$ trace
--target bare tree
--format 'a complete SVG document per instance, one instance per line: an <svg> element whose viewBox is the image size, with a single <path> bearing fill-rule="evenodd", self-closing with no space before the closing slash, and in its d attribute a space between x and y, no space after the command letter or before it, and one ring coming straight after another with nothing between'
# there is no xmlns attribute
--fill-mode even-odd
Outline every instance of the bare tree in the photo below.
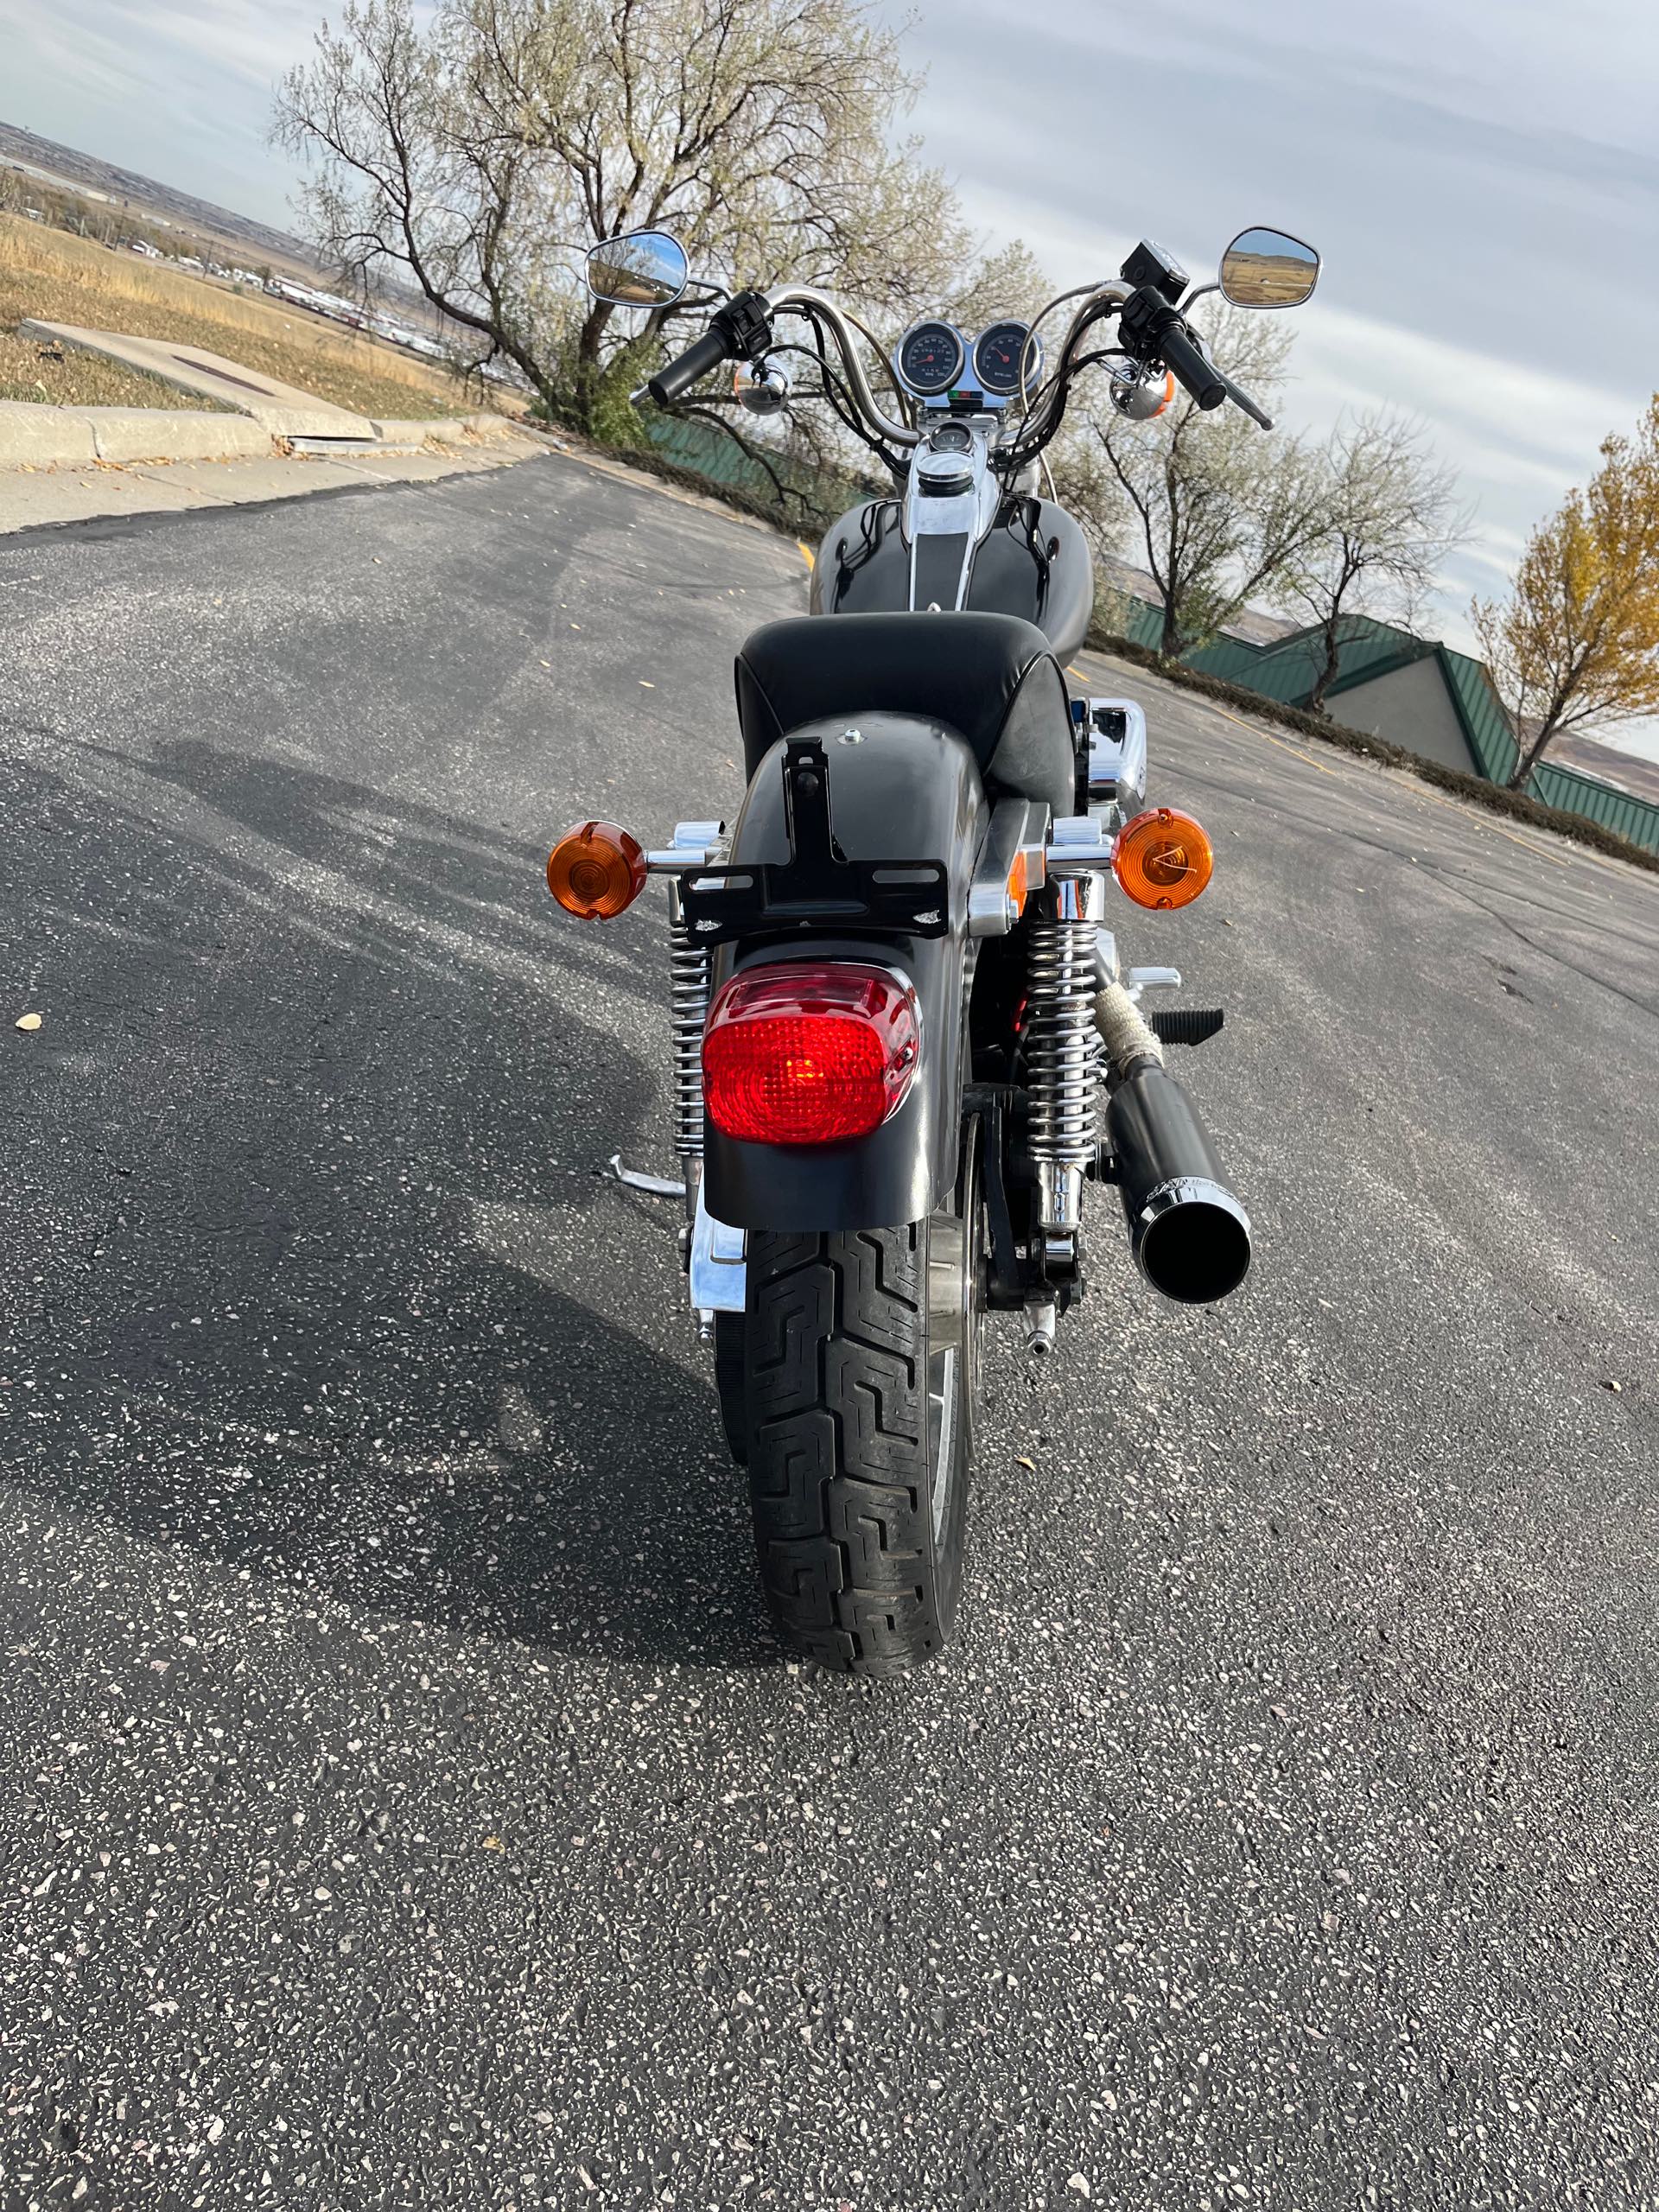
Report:
<svg viewBox="0 0 1659 2212"><path fill-rule="evenodd" d="M636 226L672 227L701 269L743 283L793 279L830 284L868 312L898 312L942 290L962 257L963 233L949 188L887 132L917 89L899 65L898 41L862 0L442 0L417 18L412 0L348 0L338 28L320 30L314 59L283 83L274 134L311 164L306 206L314 237L343 268L365 282L379 269L408 273L431 303L489 351L514 363L554 414L590 425L617 343L613 308L588 301L575 280L578 248ZM627 332L626 344L656 357L671 309Z"/></svg>
<svg viewBox="0 0 1659 2212"><path fill-rule="evenodd" d="M1031 321L1054 296L1055 287L1033 251L1022 239L1015 238L1001 248L983 257L960 281L942 304L942 312L971 337L1000 318L1014 317Z"/></svg>
<svg viewBox="0 0 1659 2212"><path fill-rule="evenodd" d="M1230 404L1203 411L1177 389L1173 406L1149 422L1133 422L1116 413L1107 397L1096 398L1088 415L1107 493L1128 502L1129 536L1143 554L1163 603L1160 653L1172 658L1215 635L1254 597L1274 583L1320 526L1314 474L1305 445L1278 432L1269 435ZM1270 399L1284 380L1291 334L1269 319L1225 308L1211 316L1206 337L1215 359L1253 397ZM1103 512L1095 534L1106 544L1124 535L1114 516Z"/></svg>
<svg viewBox="0 0 1659 2212"><path fill-rule="evenodd" d="M1303 613L1321 634L1321 658L1307 706L1322 713L1326 693L1338 672L1344 632L1356 613L1409 624L1434 584L1446 555L1466 536L1471 516L1458 500L1456 476L1429 449L1421 426L1398 415L1371 411L1341 424L1313 457L1308 483L1319 525L1286 566L1278 582L1276 597Z"/></svg>
<svg viewBox="0 0 1659 2212"><path fill-rule="evenodd" d="M1553 739L1561 732L1659 715L1659 396L1655 396L1633 438L1611 436L1601 447L1602 463L1586 491L1572 490L1559 512L1534 530L1508 599L1501 604L1475 601L1471 612L1497 687L1517 735L1518 756L1510 787L1524 788Z"/></svg>

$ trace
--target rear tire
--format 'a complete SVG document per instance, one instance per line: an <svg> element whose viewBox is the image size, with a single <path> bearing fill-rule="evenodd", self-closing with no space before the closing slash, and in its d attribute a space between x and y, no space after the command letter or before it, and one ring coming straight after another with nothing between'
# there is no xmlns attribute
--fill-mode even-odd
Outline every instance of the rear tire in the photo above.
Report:
<svg viewBox="0 0 1659 2212"><path fill-rule="evenodd" d="M829 1669L868 1675L895 1675L939 1652L950 1634L959 1598L977 1363L979 1240L976 1182L967 1172L957 1211L893 1230L795 1235L754 1230L748 1237L744 1393L751 1496L761 1580L776 1624L789 1645Z"/></svg>

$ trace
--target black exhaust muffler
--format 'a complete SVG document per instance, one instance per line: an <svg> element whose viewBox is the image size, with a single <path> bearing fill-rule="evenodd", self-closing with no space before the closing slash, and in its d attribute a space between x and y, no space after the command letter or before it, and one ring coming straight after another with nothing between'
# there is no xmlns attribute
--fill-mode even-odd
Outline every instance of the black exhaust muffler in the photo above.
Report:
<svg viewBox="0 0 1659 2212"><path fill-rule="evenodd" d="M1117 1083L1109 1097L1106 1117L1135 1261L1146 1279L1165 1296L1180 1303L1207 1304L1224 1299L1243 1282L1251 1262L1251 1230L1245 1210L1226 1185L1212 1144L1184 1089L1156 1060L1141 1058Z"/></svg>

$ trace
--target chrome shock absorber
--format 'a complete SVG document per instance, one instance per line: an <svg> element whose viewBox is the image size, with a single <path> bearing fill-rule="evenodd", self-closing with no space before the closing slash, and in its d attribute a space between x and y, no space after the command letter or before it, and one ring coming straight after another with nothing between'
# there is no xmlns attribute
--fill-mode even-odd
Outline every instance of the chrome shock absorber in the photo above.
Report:
<svg viewBox="0 0 1659 2212"><path fill-rule="evenodd" d="M683 1163L690 1205L695 1205L694 1185L701 1166L704 1127L701 1051L709 996L709 956L707 948L694 943L687 925L678 882L669 885L670 917L671 1001L673 1103L676 1151Z"/></svg>
<svg viewBox="0 0 1659 2212"><path fill-rule="evenodd" d="M709 996L710 969L709 948L695 944L686 922L679 880L723 856L724 824L715 819L677 823L670 847L645 855L648 870L668 876L672 1081L675 1147L683 1165L686 1218L680 1237L682 1258L689 1267L693 1230L697 1214L702 1162L704 1122L701 1051Z"/></svg>
<svg viewBox="0 0 1659 2212"><path fill-rule="evenodd" d="M1027 1038L1031 1100L1030 1153L1038 1174L1041 1226L1052 1239L1075 1238L1080 1227L1085 1171L1093 1156L1099 1060L1091 1011L1096 982L1096 934L1105 911L1104 885L1098 874L1083 874L1050 881L1040 895L1040 906L1032 923Z"/></svg>

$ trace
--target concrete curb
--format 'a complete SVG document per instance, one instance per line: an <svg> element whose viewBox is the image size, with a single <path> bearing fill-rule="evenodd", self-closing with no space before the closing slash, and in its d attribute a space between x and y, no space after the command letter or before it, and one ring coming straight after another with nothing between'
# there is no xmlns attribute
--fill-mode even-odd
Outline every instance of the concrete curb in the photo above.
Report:
<svg viewBox="0 0 1659 2212"><path fill-rule="evenodd" d="M92 424L99 459L111 461L244 458L269 455L272 449L270 435L261 425L243 416L194 411L90 407L81 411Z"/></svg>
<svg viewBox="0 0 1659 2212"><path fill-rule="evenodd" d="M271 432L245 415L227 412L96 407L71 408L23 402L0 402L0 470L105 461L224 460L268 457L277 448ZM471 446L481 438L517 440L525 435L511 418L490 413L461 417L389 419L369 426L387 450L420 451L431 443Z"/></svg>
<svg viewBox="0 0 1659 2212"><path fill-rule="evenodd" d="M372 428L385 447L419 451L429 441L454 431L459 425L447 417L435 420L388 418L372 420Z"/></svg>
<svg viewBox="0 0 1659 2212"><path fill-rule="evenodd" d="M89 411L17 402L0 402L0 466L42 465L62 462L93 462L98 457L94 431Z"/></svg>
<svg viewBox="0 0 1659 2212"><path fill-rule="evenodd" d="M13 532L112 518L264 505L327 491L431 483L450 476L487 473L544 456L544 448L532 438L470 439L413 454L386 448L326 455L292 454L267 442L263 454L105 463L86 459L60 465L38 462L0 468L0 544Z"/></svg>
<svg viewBox="0 0 1659 2212"><path fill-rule="evenodd" d="M0 467L85 463L96 461L224 459L269 454L273 448L270 433L245 416L235 414L177 410L144 410L105 407L67 408L28 403L0 402Z"/></svg>

